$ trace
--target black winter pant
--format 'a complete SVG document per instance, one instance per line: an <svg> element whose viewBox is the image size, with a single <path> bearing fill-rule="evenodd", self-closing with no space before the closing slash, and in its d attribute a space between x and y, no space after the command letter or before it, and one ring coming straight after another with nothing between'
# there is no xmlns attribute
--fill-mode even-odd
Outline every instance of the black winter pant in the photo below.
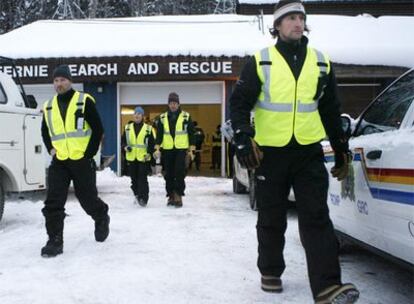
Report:
<svg viewBox="0 0 414 304"><path fill-rule="evenodd" d="M149 163L136 161L128 162L129 175L131 179L131 188L135 196L139 196L137 197L146 201L148 200L149 189L148 180L147 175L148 177L148 169Z"/></svg>
<svg viewBox="0 0 414 304"><path fill-rule="evenodd" d="M185 182L184 180L186 172L185 160L187 152L187 150L179 149L174 149L172 150L163 150L165 175L167 196L171 196L173 192L177 193L179 195L183 196L185 188Z"/></svg>
<svg viewBox="0 0 414 304"><path fill-rule="evenodd" d="M48 175L48 184L47 197L44 203L45 205L42 211L46 221L46 228L49 238L57 236L63 237L63 232L65 213L65 205L67 198L69 185L72 179L76 196L85 212L89 215L96 221L107 217L108 211L108 206L98 196L96 185L96 165L94 160L88 159L59 161L54 157L49 168Z"/></svg>
<svg viewBox="0 0 414 304"><path fill-rule="evenodd" d="M200 171L198 170L200 170L201 160L201 152L197 151L196 153L195 151L195 156L194 160L196 168L196 170Z"/></svg>
<svg viewBox="0 0 414 304"><path fill-rule="evenodd" d="M258 212L257 233L259 247L258 268L263 275L281 276L285 269L285 264L283 253L285 242L285 233L287 226L286 209L285 205L291 186L294 190L296 201L300 235L306 254L308 273L312 292L314 297L325 288L335 284L340 284L341 278L338 256L338 248L337 241L329 215L327 203L328 177L324 162L323 152L319 144L308 145L297 148L286 148L263 147L264 157L260 167L256 171Z"/></svg>
<svg viewBox="0 0 414 304"><path fill-rule="evenodd" d="M221 147L216 146L212 148L212 168L215 169L215 168L220 169L221 165Z"/></svg>

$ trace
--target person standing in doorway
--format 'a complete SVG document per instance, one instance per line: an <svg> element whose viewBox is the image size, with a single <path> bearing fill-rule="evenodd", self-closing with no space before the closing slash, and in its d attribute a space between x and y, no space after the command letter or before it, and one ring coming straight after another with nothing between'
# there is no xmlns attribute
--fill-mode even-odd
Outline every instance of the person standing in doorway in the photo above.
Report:
<svg viewBox="0 0 414 304"><path fill-rule="evenodd" d="M150 163L154 149L154 139L152 127L148 124L144 123L144 111L142 107L138 106L134 111L133 121L129 123L125 126L125 130L121 140L122 147L125 152L126 160L128 164L129 175L131 179L131 188L134 194L136 203L143 207L147 205L149 194L148 177L147 179Z"/></svg>
<svg viewBox="0 0 414 304"><path fill-rule="evenodd" d="M222 138L221 133L221 125L218 125L215 132L213 133L212 138L212 164L211 169L220 169L221 165L221 142Z"/></svg>
<svg viewBox="0 0 414 304"><path fill-rule="evenodd" d="M281 292L283 289L281 277L285 269L283 253L287 223L285 202L292 186L295 194L301 240L306 253L309 280L315 304L343 303L348 304L358 301L359 291L352 283L342 284L338 254L338 245L327 206L328 174L324 165L324 156L320 142L327 134L335 153L335 166L331 172L333 176L341 180L347 175L350 152L347 139L341 127L340 112L335 76L331 63L325 54L308 46L308 38L302 35L307 30L305 8L300 0L280 0L274 9L274 28L270 32L277 40L276 44L258 52L246 63L230 99L231 118L234 131L235 150L237 158L242 166L256 170L258 217L257 223L258 251L258 267L261 273L261 287L266 292ZM250 126L250 113L254 108L254 128Z"/></svg>
<svg viewBox="0 0 414 304"><path fill-rule="evenodd" d="M184 196L186 167L186 157L190 157L194 159L195 146L194 127L189 113L181 110L180 105L179 97L177 93L171 92L168 97L168 111L160 115L160 117L157 128L157 135L154 156L158 160L163 153L163 166L165 174L167 198L168 196L167 206L183 207L182 196Z"/></svg>
<svg viewBox="0 0 414 304"><path fill-rule="evenodd" d="M197 121L193 121L194 128L195 146L196 150L195 151L195 156L194 160L196 169L198 171L200 171L201 159L202 146L204 142L205 136L204 132L200 126L199 128ZM190 166L191 168L191 163Z"/></svg>
<svg viewBox="0 0 414 304"><path fill-rule="evenodd" d="M42 212L45 218L46 229L48 236L48 241L41 251L42 257L53 257L63 252L63 233L65 213L65 208L70 182L73 181L76 196L85 212L92 217L95 222L95 229L94 233L96 241L103 242L109 236L109 226L110 218L108 214L108 206L98 196L96 185L96 165L93 157L97 153L103 134L103 127L92 96L86 93L77 91L72 88L72 79L69 67L65 65L60 65L54 70L53 77L54 88L57 94L43 105L42 135L43 141L52 159L48 172L48 186L47 195Z"/></svg>

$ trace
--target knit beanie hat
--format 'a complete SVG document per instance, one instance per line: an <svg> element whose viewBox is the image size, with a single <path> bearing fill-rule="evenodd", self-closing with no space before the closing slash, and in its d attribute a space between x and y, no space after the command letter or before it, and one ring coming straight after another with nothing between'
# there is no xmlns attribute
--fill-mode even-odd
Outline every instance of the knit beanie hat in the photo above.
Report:
<svg viewBox="0 0 414 304"><path fill-rule="evenodd" d="M168 103L173 102L180 103L179 100L179 95L177 93L173 92L171 92L168 97Z"/></svg>
<svg viewBox="0 0 414 304"><path fill-rule="evenodd" d="M144 110L141 106L137 106L134 111L134 114L139 114L144 115Z"/></svg>
<svg viewBox="0 0 414 304"><path fill-rule="evenodd" d="M67 79L71 81L72 81L72 76L68 65L59 65L58 68L57 66L53 72L53 79L57 77L62 77Z"/></svg>
<svg viewBox="0 0 414 304"><path fill-rule="evenodd" d="M306 18L306 12L301 0L281 0L276 4L274 14L273 13L274 18L274 22L277 22L287 15L294 13L302 13Z"/></svg>

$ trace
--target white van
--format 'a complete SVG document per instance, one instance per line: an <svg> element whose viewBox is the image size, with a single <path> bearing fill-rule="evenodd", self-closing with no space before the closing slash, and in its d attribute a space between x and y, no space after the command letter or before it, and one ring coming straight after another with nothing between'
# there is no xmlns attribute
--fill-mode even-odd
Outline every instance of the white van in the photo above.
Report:
<svg viewBox="0 0 414 304"><path fill-rule="evenodd" d="M352 125L350 118L343 118L344 127L350 137L349 143L353 156L349 175L342 183L330 177L328 200L332 221L339 236L354 240L367 247L409 265L414 266L414 101L414 68L400 77L378 96ZM334 164L334 158L332 150L329 144L325 143L325 157L328 171Z"/></svg>
<svg viewBox="0 0 414 304"><path fill-rule="evenodd" d="M42 190L46 188L46 178L44 149L41 136L41 125L42 117L40 111L36 109L37 105L36 102L32 96L26 96L22 86L17 86L11 77L6 74L0 72L0 220L4 210L5 192L21 192L38 190ZM10 60L6 58L0 57L0 61L7 61L10 65Z"/></svg>

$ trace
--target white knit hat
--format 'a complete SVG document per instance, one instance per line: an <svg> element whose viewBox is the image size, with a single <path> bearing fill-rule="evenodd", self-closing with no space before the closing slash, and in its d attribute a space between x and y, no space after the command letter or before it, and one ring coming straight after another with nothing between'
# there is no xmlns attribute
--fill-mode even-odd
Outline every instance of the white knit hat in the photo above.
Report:
<svg viewBox="0 0 414 304"><path fill-rule="evenodd" d="M282 0L276 5L275 10L273 15L274 17L274 21L276 21L280 19L289 14L296 13L301 13L305 16L306 16L306 12L304 7L301 1L297 0Z"/></svg>

